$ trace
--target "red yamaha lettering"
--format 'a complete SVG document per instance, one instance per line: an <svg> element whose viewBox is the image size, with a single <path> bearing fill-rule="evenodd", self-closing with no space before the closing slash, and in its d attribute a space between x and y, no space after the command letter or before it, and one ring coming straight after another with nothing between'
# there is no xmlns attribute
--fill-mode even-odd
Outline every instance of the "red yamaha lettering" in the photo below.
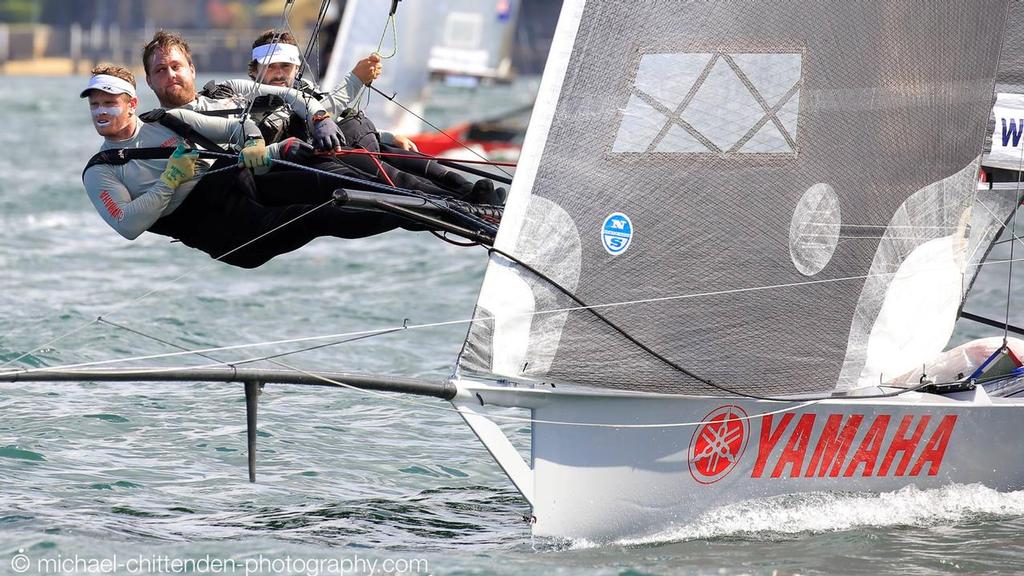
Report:
<svg viewBox="0 0 1024 576"><path fill-rule="evenodd" d="M897 452L904 453L895 472L895 476L903 476L917 447L919 441L930 419L928 415L921 417L915 430L911 437L907 438L906 433L914 417L910 415L905 415L902 420L894 438L891 442L878 472L880 476L886 475Z"/></svg>
<svg viewBox="0 0 1024 576"><path fill-rule="evenodd" d="M785 413L782 418L776 430L772 433L772 427L773 415L767 415L761 418L761 431L756 462L752 473L752 477L757 478L761 477L766 462L772 451L775 446L793 417L793 413Z"/></svg>
<svg viewBox="0 0 1024 576"><path fill-rule="evenodd" d="M808 444L813 430L816 414L810 413L801 416L772 473L773 478L780 477L786 465L791 466L790 477L799 477Z"/></svg>
<svg viewBox="0 0 1024 576"><path fill-rule="evenodd" d="M929 440L914 466L911 472L912 477L918 475L922 468L926 463L930 464L928 475L933 476L937 474L941 466L942 460L954 427L956 422L957 416L953 415L946 415L942 420Z"/></svg>
<svg viewBox="0 0 1024 576"><path fill-rule="evenodd" d="M850 415L840 433L839 427L844 415L834 414L829 416L824 429L819 438L806 473L808 477L814 475L817 469L817 477L823 477L827 471L830 477L837 477L846 458L849 449L863 419L863 415L859 414Z"/></svg>
<svg viewBox="0 0 1024 576"><path fill-rule="evenodd" d="M118 221L122 220L124 216L123 210L121 209L113 199L108 191L104 190L100 196L101 201L107 210L111 217Z"/></svg>
<svg viewBox="0 0 1024 576"><path fill-rule="evenodd" d="M762 478L769 469L771 478L851 477L857 475L864 477L938 475L957 420L957 415L946 415L938 423L928 414L909 414L898 416L898 425L891 414L848 414L786 413L777 418L770 414L756 420L760 423L757 455L751 474L751 478Z"/></svg>
<svg viewBox="0 0 1024 576"><path fill-rule="evenodd" d="M851 460L844 473L844 477L851 477L862 462L865 466L863 476L870 477L883 444L890 417L886 415L878 415L868 430L857 451Z"/></svg>

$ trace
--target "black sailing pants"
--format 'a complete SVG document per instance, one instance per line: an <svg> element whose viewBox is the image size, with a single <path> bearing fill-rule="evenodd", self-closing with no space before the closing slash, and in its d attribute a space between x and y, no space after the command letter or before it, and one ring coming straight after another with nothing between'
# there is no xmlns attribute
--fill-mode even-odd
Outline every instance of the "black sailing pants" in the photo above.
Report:
<svg viewBox="0 0 1024 576"><path fill-rule="evenodd" d="M256 268L278 255L298 249L317 237L361 238L385 232L407 224L402 219L388 214L347 210L330 204L320 206L330 200L335 189L348 186L336 179L304 171L277 171L267 175L254 177L248 169L239 168L203 177L184 201L173 213L158 220L148 231L178 239L186 245L201 250L225 263L244 268ZM267 236L238 248L263 234ZM227 165L218 163L215 168Z"/></svg>

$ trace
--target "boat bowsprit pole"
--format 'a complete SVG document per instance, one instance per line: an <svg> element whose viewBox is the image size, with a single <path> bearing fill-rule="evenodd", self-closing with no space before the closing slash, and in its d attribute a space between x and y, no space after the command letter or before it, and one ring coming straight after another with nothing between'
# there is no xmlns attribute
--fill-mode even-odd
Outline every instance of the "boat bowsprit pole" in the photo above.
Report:
<svg viewBox="0 0 1024 576"><path fill-rule="evenodd" d="M258 399L267 383L314 386L347 387L369 391L401 393L450 400L456 396L456 386L448 381L438 382L409 378L378 375L288 370L242 369L231 367L180 368L172 369L146 367L99 370L91 369L63 369L0 372L0 382L200 382L243 383L246 401L246 413L249 481L255 482L257 424Z"/></svg>

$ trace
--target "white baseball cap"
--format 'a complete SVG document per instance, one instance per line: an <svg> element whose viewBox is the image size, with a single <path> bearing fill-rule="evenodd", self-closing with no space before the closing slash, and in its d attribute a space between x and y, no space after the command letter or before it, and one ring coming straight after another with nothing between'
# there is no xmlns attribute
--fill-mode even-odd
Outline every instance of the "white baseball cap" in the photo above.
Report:
<svg viewBox="0 0 1024 576"><path fill-rule="evenodd" d="M132 98L136 97L135 88L127 81L111 75L102 74L98 74L91 77L87 88L81 92L80 97L85 98L92 89L100 90L112 94L127 94Z"/></svg>
<svg viewBox="0 0 1024 576"><path fill-rule="evenodd" d="M265 65L281 62L297 65L301 65L301 61L299 48L292 44L278 42L269 44L258 46L252 50L252 55L253 59L260 64Z"/></svg>

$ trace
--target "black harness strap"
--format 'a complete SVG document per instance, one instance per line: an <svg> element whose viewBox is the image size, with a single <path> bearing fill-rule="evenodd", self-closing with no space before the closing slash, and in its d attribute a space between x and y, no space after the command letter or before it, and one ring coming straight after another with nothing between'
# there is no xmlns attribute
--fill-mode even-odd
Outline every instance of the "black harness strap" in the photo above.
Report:
<svg viewBox="0 0 1024 576"><path fill-rule="evenodd" d="M148 160L167 159L176 149L172 147L152 147L150 148L127 148L103 150L93 156L84 168L83 173L93 166L102 164L113 165L122 165L132 160ZM224 158L221 153L209 152L197 149L201 158L216 159Z"/></svg>
<svg viewBox="0 0 1024 576"><path fill-rule="evenodd" d="M158 108L139 115L139 119L147 123L156 122L171 130L184 139L198 144L209 150L224 153L228 153L222 147L205 136L196 131L192 126L174 116L166 114L166 110Z"/></svg>
<svg viewBox="0 0 1024 576"><path fill-rule="evenodd" d="M206 148L210 153L198 148L201 157L208 158L223 158L223 154L229 153L216 143L193 129L190 125L174 116L166 114L166 109L155 109L139 115L139 119L147 123L156 122L171 130L187 141L194 142ZM156 147L154 148L124 148L103 150L93 156L88 162L83 172L83 178L86 171L93 166L103 164L122 165L131 160L145 160L168 159L176 148L170 147Z"/></svg>

